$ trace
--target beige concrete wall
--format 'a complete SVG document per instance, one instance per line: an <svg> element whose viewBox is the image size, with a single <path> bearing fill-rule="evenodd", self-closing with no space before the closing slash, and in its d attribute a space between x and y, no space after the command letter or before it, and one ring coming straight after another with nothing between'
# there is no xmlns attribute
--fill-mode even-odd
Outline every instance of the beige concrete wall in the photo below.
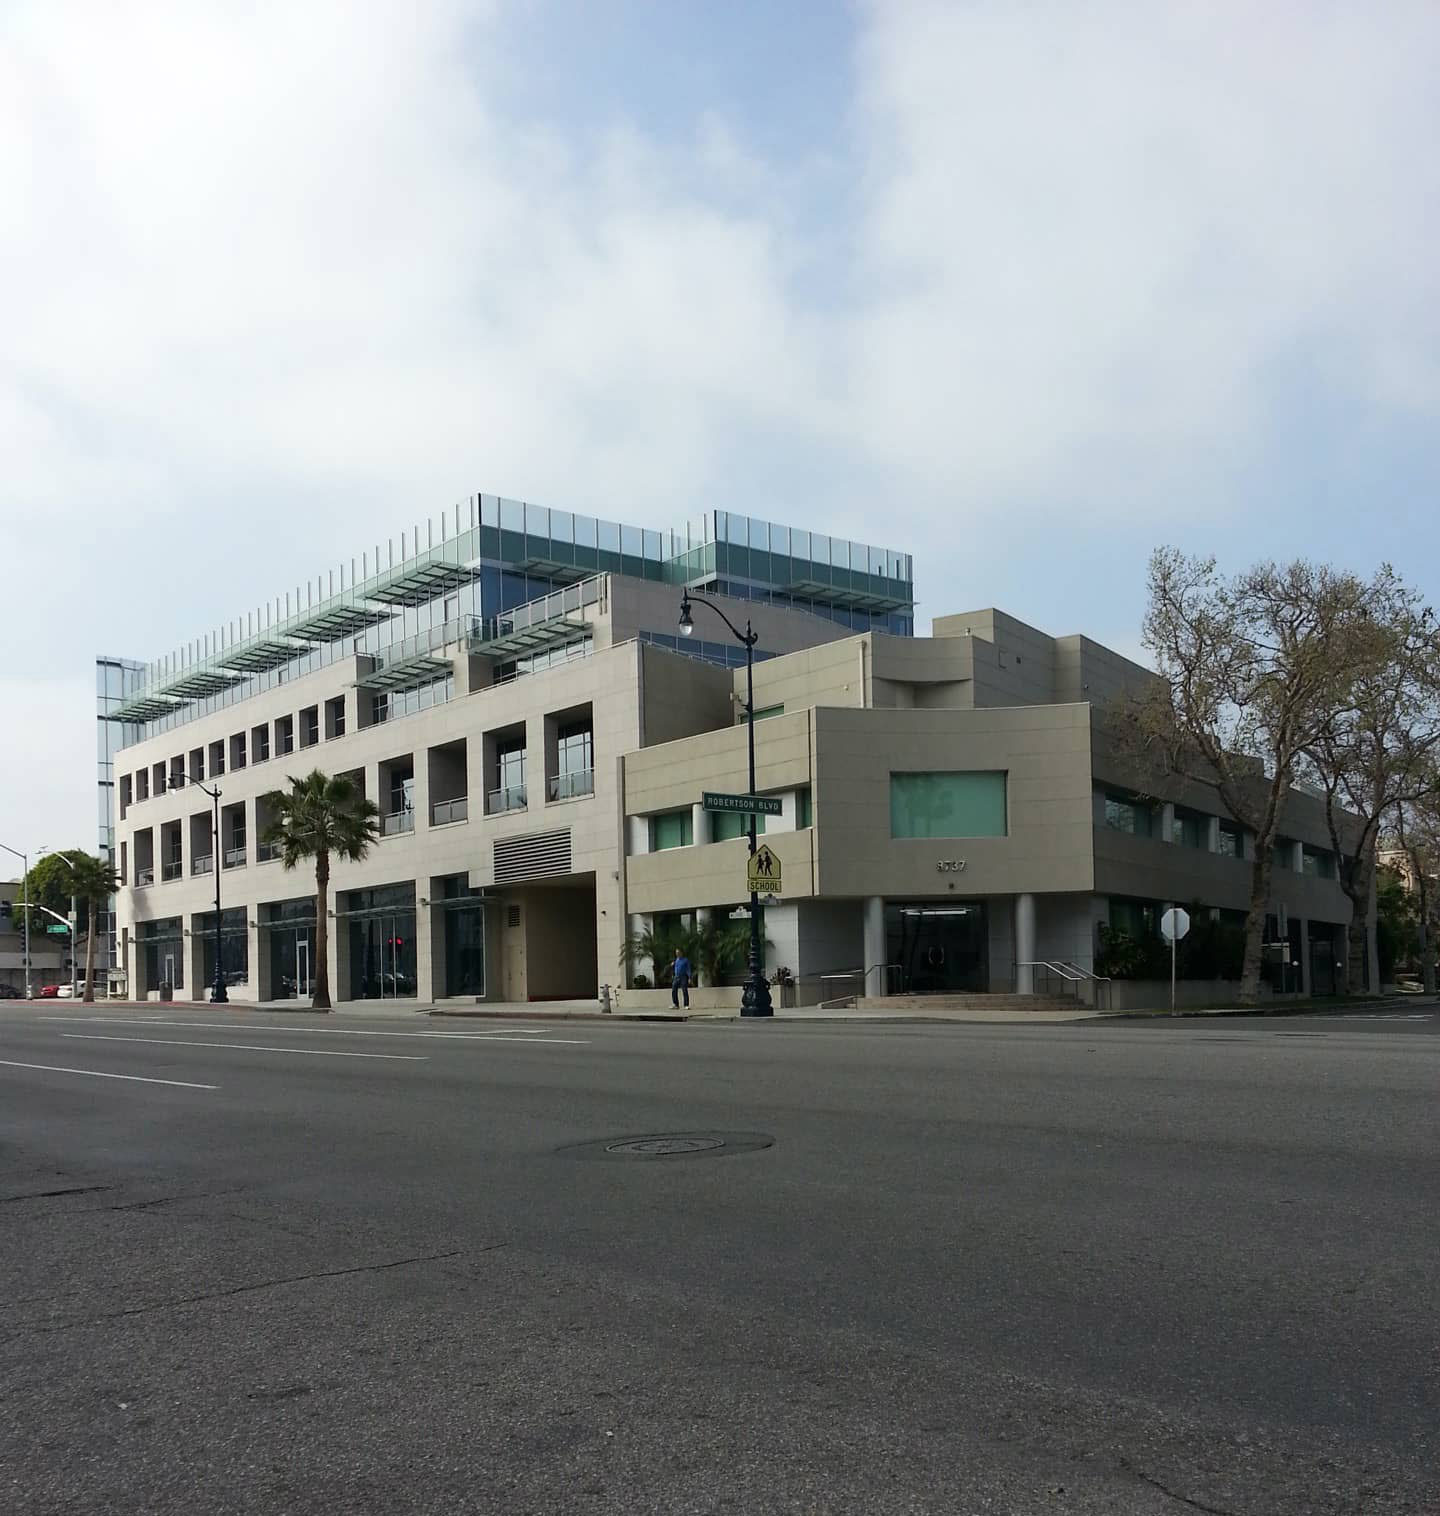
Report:
<svg viewBox="0 0 1440 1516"><path fill-rule="evenodd" d="M748 621L759 638L757 646L763 651L781 655L817 644L831 642L853 636L850 628L800 609L769 602L706 594L705 599L715 602L742 632ZM641 629L679 634L678 621L682 590L680 585L611 575L610 581L608 637L616 643L637 637ZM733 636L713 610L696 603L693 614L696 639L725 643L733 641Z"/></svg>
<svg viewBox="0 0 1440 1516"><path fill-rule="evenodd" d="M1082 706L1044 706L966 711L857 711L822 709L815 712L816 764L813 797L820 892L827 895L921 898L952 893L959 896L1090 890L1093 880L1089 710ZM890 836L890 775L892 771L1001 770L1008 774L1009 836L997 838L909 840ZM941 874L937 864L952 857L965 859L963 874Z"/></svg>
<svg viewBox="0 0 1440 1516"><path fill-rule="evenodd" d="M728 727L734 720L734 699L730 671L649 645L640 645L642 705L641 744L647 746L666 743L699 733Z"/></svg>
<svg viewBox="0 0 1440 1516"><path fill-rule="evenodd" d="M522 892L526 967L525 998L531 1000L592 997L598 994L596 913L592 894L588 888L537 887Z"/></svg>
<svg viewBox="0 0 1440 1516"><path fill-rule="evenodd" d="M694 845L630 857L627 864L627 908L633 915L696 907L735 906L749 899L746 881L748 842L743 837L715 843ZM784 900L794 900L815 894L811 828L796 832L767 835L762 839L781 860Z"/></svg>
<svg viewBox="0 0 1440 1516"><path fill-rule="evenodd" d="M754 671L756 709L761 709L784 704L787 714L813 705L863 706L870 678L870 634L850 635L843 640L756 664ZM733 675L737 714L743 706L746 674L742 668Z"/></svg>

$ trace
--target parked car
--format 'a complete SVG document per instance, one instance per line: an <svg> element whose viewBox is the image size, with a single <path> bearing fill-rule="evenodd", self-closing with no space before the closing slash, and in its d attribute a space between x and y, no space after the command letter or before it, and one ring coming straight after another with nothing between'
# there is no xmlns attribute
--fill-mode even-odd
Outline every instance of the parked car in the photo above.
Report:
<svg viewBox="0 0 1440 1516"><path fill-rule="evenodd" d="M52 984L41 986L38 991L38 998L58 998L60 991L60 986Z"/></svg>
<svg viewBox="0 0 1440 1516"><path fill-rule="evenodd" d="M57 994L57 998L74 998L75 994L74 987L69 984L63 984L58 987Z"/></svg>

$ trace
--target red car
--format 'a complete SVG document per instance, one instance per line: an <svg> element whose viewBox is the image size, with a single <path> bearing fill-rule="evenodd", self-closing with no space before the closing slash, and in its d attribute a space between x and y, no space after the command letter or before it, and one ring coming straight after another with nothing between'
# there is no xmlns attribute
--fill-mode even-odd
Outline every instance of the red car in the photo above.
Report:
<svg viewBox="0 0 1440 1516"><path fill-rule="evenodd" d="M38 998L57 998L59 991L59 985L43 985L38 991Z"/></svg>

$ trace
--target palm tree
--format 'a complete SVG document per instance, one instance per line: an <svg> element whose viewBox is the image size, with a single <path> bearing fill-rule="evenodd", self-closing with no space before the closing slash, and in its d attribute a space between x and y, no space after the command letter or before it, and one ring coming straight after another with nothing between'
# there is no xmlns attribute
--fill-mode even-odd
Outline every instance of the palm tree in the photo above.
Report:
<svg viewBox="0 0 1440 1516"><path fill-rule="evenodd" d="M289 791L270 791L262 800L273 818L260 839L265 845L279 847L286 870L295 868L302 860L314 858L316 887L316 943L312 1005L316 1009L331 1009L328 974L328 895L332 855L348 861L362 860L378 837L379 810L350 779L327 775L318 769L303 778L289 778Z"/></svg>
<svg viewBox="0 0 1440 1516"><path fill-rule="evenodd" d="M119 880L115 869L107 860L77 849L55 855L64 859L70 870L69 886L71 894L84 905L88 919L83 1000L88 1003L94 1002L94 959L99 917L119 887Z"/></svg>

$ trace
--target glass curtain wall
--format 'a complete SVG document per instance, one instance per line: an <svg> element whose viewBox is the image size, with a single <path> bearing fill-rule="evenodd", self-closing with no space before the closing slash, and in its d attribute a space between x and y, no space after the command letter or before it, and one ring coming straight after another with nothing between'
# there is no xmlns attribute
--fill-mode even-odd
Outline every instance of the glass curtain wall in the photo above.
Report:
<svg viewBox="0 0 1440 1516"><path fill-rule="evenodd" d="M267 936L269 960L268 984L263 987L264 998L278 1000L307 996L313 993L315 961L315 898L309 897L261 906L260 928Z"/></svg>
<svg viewBox="0 0 1440 1516"><path fill-rule="evenodd" d="M886 904L887 964L898 966L902 992L913 994L945 994L988 991L989 981L987 908L984 901L954 901L941 906Z"/></svg>
<svg viewBox="0 0 1440 1516"><path fill-rule="evenodd" d="M177 917L139 923L139 947L143 955L145 987L148 991L167 984L176 990L184 989L185 980L185 953L181 919Z"/></svg>
<svg viewBox="0 0 1440 1516"><path fill-rule="evenodd" d="M443 881L440 905L443 912L444 958L444 993L448 996L482 996L485 992L485 925L484 904L480 897L472 893L464 878L452 877Z"/></svg>
<svg viewBox="0 0 1440 1516"><path fill-rule="evenodd" d="M409 884L346 892L342 915L347 925L351 997L359 999L412 998L417 991L415 885Z"/></svg>
<svg viewBox="0 0 1440 1516"><path fill-rule="evenodd" d="M223 981L227 987L249 983L247 912L245 907L221 910L221 954ZM201 937L203 964L203 983L198 989L213 985L215 977L215 916L213 911L192 917L192 933Z"/></svg>

